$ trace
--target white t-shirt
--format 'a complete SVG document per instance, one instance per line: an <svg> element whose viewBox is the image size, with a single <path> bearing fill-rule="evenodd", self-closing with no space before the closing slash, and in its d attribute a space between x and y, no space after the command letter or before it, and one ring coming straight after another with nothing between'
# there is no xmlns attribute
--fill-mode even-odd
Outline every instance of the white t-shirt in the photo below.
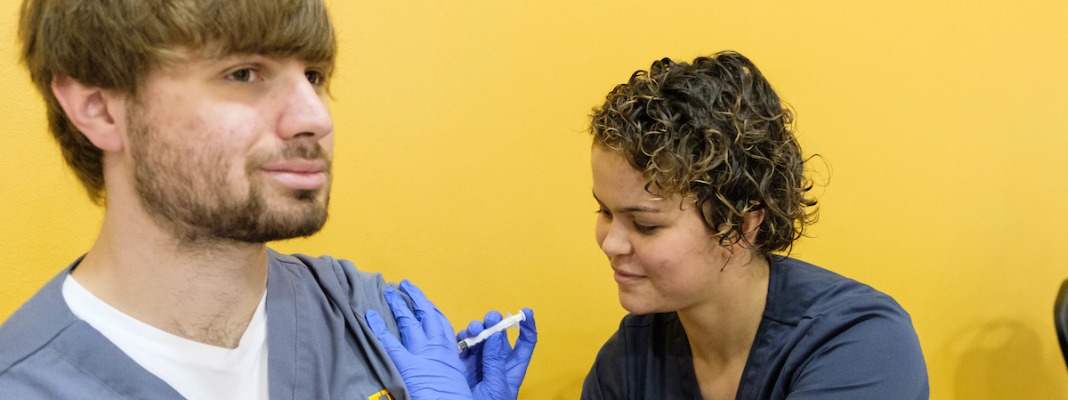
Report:
<svg viewBox="0 0 1068 400"><path fill-rule="evenodd" d="M201 343L174 335L146 324L114 308L92 294L68 275L65 280L62 289L63 297L75 316L89 324L145 369L161 379L187 399L233 399L252 400L268 398L265 293L236 349L229 349Z"/></svg>

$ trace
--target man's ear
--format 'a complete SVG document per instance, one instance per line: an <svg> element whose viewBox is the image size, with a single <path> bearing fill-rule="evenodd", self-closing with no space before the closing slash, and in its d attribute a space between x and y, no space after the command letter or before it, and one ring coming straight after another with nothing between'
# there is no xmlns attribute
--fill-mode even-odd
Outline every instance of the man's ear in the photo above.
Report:
<svg viewBox="0 0 1068 400"><path fill-rule="evenodd" d="M122 130L123 124L117 122L124 122L125 103L112 92L98 87L88 86L68 76L62 75L53 76L51 88L71 123L97 147L106 152L117 152L123 149L124 136Z"/></svg>

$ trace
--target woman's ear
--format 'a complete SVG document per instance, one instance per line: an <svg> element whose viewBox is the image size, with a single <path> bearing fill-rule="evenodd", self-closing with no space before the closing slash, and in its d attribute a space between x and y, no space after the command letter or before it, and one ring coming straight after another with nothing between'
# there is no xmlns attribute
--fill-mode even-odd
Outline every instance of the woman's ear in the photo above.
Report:
<svg viewBox="0 0 1068 400"><path fill-rule="evenodd" d="M123 149L124 136L122 130L122 125L116 122L123 122L125 101L116 101L114 93L99 87L86 85L66 75L58 75L53 77L51 84L51 89L71 123L97 147L106 152L117 152Z"/></svg>
<svg viewBox="0 0 1068 400"><path fill-rule="evenodd" d="M765 215L765 210L762 208L747 212L743 215L742 230L746 243L754 244Z"/></svg>

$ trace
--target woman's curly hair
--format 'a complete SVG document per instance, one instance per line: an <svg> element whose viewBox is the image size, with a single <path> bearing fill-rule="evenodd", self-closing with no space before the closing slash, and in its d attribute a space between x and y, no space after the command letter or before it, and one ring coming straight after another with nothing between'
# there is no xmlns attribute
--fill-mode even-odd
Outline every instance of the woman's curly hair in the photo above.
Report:
<svg viewBox="0 0 1068 400"><path fill-rule="evenodd" d="M657 195L678 195L694 197L704 220L724 245L746 239L742 231L743 216L748 212L763 209L765 214L754 243L750 243L756 252L766 256L776 251L788 250L817 217L816 201L806 196L814 185L803 175L805 159L792 130L793 114L784 107L768 82L749 59L734 51L724 51L708 57L697 58L691 63L677 63L667 58L654 62L648 71L636 71L627 83L616 86L607 96L604 104L592 112L591 130L596 144L621 151L630 164L648 179L645 190Z"/></svg>

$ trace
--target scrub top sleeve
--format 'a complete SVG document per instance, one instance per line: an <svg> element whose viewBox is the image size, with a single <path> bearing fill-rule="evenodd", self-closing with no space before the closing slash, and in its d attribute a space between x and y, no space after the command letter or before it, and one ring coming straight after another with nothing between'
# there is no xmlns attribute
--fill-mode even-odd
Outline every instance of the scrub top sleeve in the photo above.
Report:
<svg viewBox="0 0 1068 400"><path fill-rule="evenodd" d="M411 300L408 295L399 290L397 284L385 281L381 273L360 271L351 261L343 259L331 259L334 263L334 272L340 282L346 287L346 291L350 294L350 307L355 313L358 320L365 324L365 314L368 309L376 310L382 316L388 330L399 338L399 333L393 313L385 299L384 294L387 287L393 288L402 298L413 312Z"/></svg>
<svg viewBox="0 0 1068 400"><path fill-rule="evenodd" d="M808 360L795 377L787 398L791 400L904 399L929 399L929 389L927 371L916 333L907 314L890 299L891 304L867 305L865 311L852 314L864 316L846 321L825 320L817 323L824 329L813 327L809 337L829 337Z"/></svg>

